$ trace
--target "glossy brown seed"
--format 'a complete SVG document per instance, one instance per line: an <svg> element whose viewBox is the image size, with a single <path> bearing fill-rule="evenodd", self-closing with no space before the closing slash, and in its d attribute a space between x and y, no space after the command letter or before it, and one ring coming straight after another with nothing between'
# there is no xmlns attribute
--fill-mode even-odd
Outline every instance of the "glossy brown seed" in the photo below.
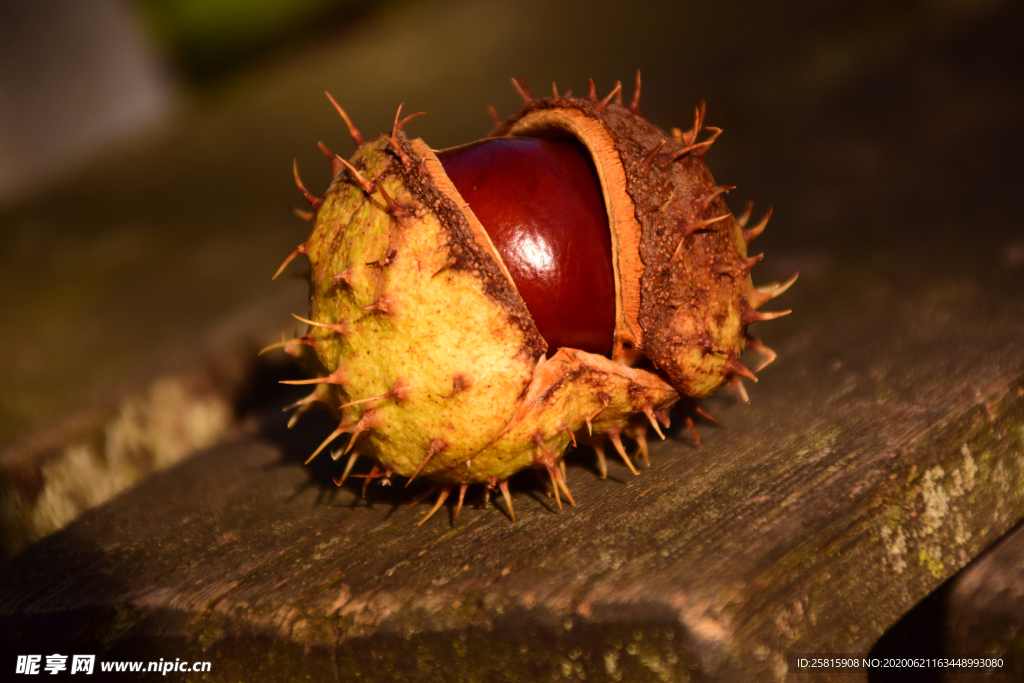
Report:
<svg viewBox="0 0 1024 683"><path fill-rule="evenodd" d="M575 142L532 138L494 138L440 152L437 156L454 185L483 225L504 262L548 346L549 356L562 346L605 355L611 353L615 321L615 295L610 233L604 202L597 174L586 150Z"/></svg>

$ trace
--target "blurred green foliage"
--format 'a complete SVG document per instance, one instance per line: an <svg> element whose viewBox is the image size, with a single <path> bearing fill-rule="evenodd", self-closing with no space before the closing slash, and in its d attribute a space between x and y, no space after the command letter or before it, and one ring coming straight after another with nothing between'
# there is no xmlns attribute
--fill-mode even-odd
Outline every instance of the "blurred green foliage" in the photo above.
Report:
<svg viewBox="0 0 1024 683"><path fill-rule="evenodd" d="M305 29L346 12L354 13L370 4L369 0L136 0L144 21L165 52L169 53L186 75L199 80L210 78L263 49L286 40Z"/></svg>

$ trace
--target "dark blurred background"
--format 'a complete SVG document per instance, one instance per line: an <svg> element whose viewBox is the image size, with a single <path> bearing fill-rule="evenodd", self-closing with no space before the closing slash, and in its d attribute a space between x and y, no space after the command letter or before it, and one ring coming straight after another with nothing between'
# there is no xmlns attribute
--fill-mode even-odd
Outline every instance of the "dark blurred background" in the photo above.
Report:
<svg viewBox="0 0 1024 683"><path fill-rule="evenodd" d="M322 93L329 89L367 136L388 129L397 106L429 112L408 130L437 149L477 139L491 129L486 104L508 116L520 103L508 77L524 77L538 94L548 92L552 81L581 93L592 76L602 96L622 79L628 96L636 68L643 70L643 113L662 127L690 125L694 105L706 98L709 124L726 130L707 160L718 181L739 186L728 199L737 213L749 198L776 214L760 245L769 255L755 273L762 282L802 269L802 287L814 287L816 273L879 243L897 260L927 239L971 243L997 268L1024 275L1024 237L1016 195L1021 179L1024 31L1022 4L995 0L810 0L709 2L484 0L0 0L0 447L18 441L120 391L127 381L189 351L201 336L276 296L303 310L301 282L270 282L277 264L309 231L285 206L302 202L290 179L292 156L315 193L329 182L329 167L315 146L319 139L346 156L353 150L344 127ZM275 318L267 330L287 324Z"/></svg>

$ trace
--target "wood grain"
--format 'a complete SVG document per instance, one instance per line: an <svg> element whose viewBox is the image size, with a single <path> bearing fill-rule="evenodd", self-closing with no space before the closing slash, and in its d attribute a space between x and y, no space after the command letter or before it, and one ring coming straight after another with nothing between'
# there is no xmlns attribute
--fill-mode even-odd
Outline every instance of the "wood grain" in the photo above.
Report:
<svg viewBox="0 0 1024 683"><path fill-rule="evenodd" d="M259 675L282 680L309 675L368 680L539 680L584 672L588 680L676 680L700 673L703 680L783 680L785 652L864 652L896 618L1024 516L1024 358L1017 342L1024 333L1024 293L965 248L894 260L877 253L790 256L809 272L790 302L800 313L763 331L781 356L754 389L749 408L720 398L706 403L726 426L703 426L700 449L678 428L652 450L652 468L636 478L615 464L606 482L594 476L592 456L582 451L570 460L569 480L580 506L558 513L529 478L518 482L515 526L498 508L464 509L456 527L443 514L416 528L427 503L405 512L403 492L371 490L371 502L358 501L358 483L335 492L325 480L333 462L309 471L298 464L329 424L286 433L277 418L148 481L0 566L0 640L7 643L93 644L107 658L139 652L214 660L214 681Z"/></svg>

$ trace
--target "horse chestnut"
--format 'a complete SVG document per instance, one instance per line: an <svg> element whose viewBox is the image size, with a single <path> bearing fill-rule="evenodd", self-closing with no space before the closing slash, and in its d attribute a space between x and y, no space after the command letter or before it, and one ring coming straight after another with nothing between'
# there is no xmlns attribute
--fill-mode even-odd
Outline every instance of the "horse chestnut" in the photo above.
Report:
<svg viewBox="0 0 1024 683"><path fill-rule="evenodd" d="M559 348L567 347L610 356L615 322L614 278L609 227L597 173L587 154L568 142L533 138L495 138L436 153L445 171L481 222L502 259L548 347L549 357Z"/></svg>
<svg viewBox="0 0 1024 683"><path fill-rule="evenodd" d="M285 260L278 273L300 253L310 259L310 310L306 335L274 345L304 359L315 377L289 383L314 385L312 393L294 405L297 417L315 404L332 412L339 424L309 460L347 433L348 443L331 457L350 456L337 484L341 486L359 455L375 461L368 478L429 477L441 491L428 519L457 487L456 519L468 486L477 482L501 491L514 522L508 477L528 467L548 472L560 507L562 493L572 502L561 465L564 451L580 431L596 449L604 472L603 444L608 440L635 473L621 436L634 438L646 460L646 431L668 425L669 410L681 397L702 398L729 382L745 400L741 377L757 379L737 358L746 347L762 354L764 367L776 354L746 333L749 324L789 313L761 313L755 309L787 289L794 280L754 289L748 273L761 256L747 257L747 244L764 229L768 217L747 230L750 208L736 219L722 200L731 187L716 185L702 158L721 131L704 125L704 105L697 109L691 130L666 133L641 117L639 72L633 101L623 107L620 86L599 100L591 80L588 96L533 99L527 87L513 80L526 105L482 142L440 152L404 135L400 107L390 134L368 143L333 99L358 148L347 162L320 145L331 161L335 177L323 198L308 193L295 172L296 183L315 211L296 213L313 223L312 235Z"/></svg>

